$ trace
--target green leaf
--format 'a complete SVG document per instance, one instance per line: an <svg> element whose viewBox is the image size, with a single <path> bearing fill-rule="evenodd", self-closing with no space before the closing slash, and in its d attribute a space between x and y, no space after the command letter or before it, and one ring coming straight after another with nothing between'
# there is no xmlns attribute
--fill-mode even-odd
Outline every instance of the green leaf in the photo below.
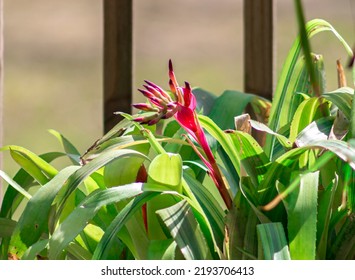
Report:
<svg viewBox="0 0 355 280"><path fill-rule="evenodd" d="M232 163L239 177L247 175L250 176L254 184L257 185L261 182L266 171L269 161L261 147L251 135L238 131L229 131L226 133L219 128L212 120L204 116L199 116L199 120L203 128L215 138L222 147ZM242 173L245 169L246 174Z"/></svg>
<svg viewBox="0 0 355 280"><path fill-rule="evenodd" d="M262 224L257 225L257 230L259 243L259 247L260 257L262 256L264 260L290 260L290 254L287 241L283 227L281 223L268 223Z"/></svg>
<svg viewBox="0 0 355 280"><path fill-rule="evenodd" d="M112 242L117 234L123 228L125 224L137 211L141 209L142 205L150 200L160 193L145 192L132 200L123 208L110 225L106 230L95 251L93 255L93 259L96 260L105 259L111 247ZM135 257L138 259L146 258L146 255L136 255ZM142 250L147 248L137 248L134 250Z"/></svg>
<svg viewBox="0 0 355 280"><path fill-rule="evenodd" d="M176 154L160 154L154 158L149 166L148 173L148 183L162 187L161 191L175 191L182 194L182 161L180 155ZM147 212L148 232L149 236L152 240L157 239L164 239L165 235L160 225L156 212L157 210L168 207L180 200L174 196L160 196L153 199L147 203Z"/></svg>
<svg viewBox="0 0 355 280"><path fill-rule="evenodd" d="M202 260L211 259L211 255L202 232L186 200L184 200L168 208L157 211L158 216L159 215L163 222L169 230L171 235L174 239L181 251L184 256L187 260Z"/></svg>
<svg viewBox="0 0 355 280"><path fill-rule="evenodd" d="M44 250L47 247L48 243L48 239L44 239L37 242L32 245L26 250L21 258L21 260L34 260L38 258L38 255L40 255L40 252Z"/></svg>
<svg viewBox="0 0 355 280"><path fill-rule="evenodd" d="M20 204L23 199L23 196L18 194L20 193L17 190L9 186L6 190L1 208L0 217L12 217L12 215ZM13 179L14 183L15 182L25 190L27 191L33 184L34 179L25 170L21 168L16 174ZM50 162L60 157L65 155L64 153L52 152L51 152L40 155L40 157L47 162Z"/></svg>
<svg viewBox="0 0 355 280"><path fill-rule="evenodd" d="M332 209L334 201L335 194L338 186L338 178L336 175L333 181L324 191L319 198L318 214L317 229L317 243L318 241L317 250L317 259L326 259L328 243L330 221L332 214ZM326 170L329 172L331 170Z"/></svg>
<svg viewBox="0 0 355 280"><path fill-rule="evenodd" d="M46 183L50 179L54 177L58 172L55 168L46 161L32 152L22 147L13 145L9 145L1 148L2 151L6 150L10 150L11 155L16 157L20 161L19 164L24 164L23 168L30 174L33 173L38 175L40 181L43 180L42 184Z"/></svg>
<svg viewBox="0 0 355 280"><path fill-rule="evenodd" d="M0 177L1 177L12 187L18 192L24 196L25 198L30 199L31 199L32 196L23 188L17 183L9 176L4 172L1 169L0 172Z"/></svg>
<svg viewBox="0 0 355 280"><path fill-rule="evenodd" d="M288 138L281 134L277 133L273 131L264 124L256 121L254 120L250 120L250 123L253 128L259 131L267 132L269 134L276 136L276 137L283 147L288 149L292 147L292 143L291 142Z"/></svg>
<svg viewBox="0 0 355 280"><path fill-rule="evenodd" d="M146 158L134 157L122 157L117 159L116 159L109 163L105 166L103 174L106 187L109 187L123 185L135 182L138 173L145 159ZM149 145L145 144L146 145L139 145L131 148L134 150L143 154L148 154L149 150Z"/></svg>
<svg viewBox="0 0 355 280"><path fill-rule="evenodd" d="M80 240L81 242L81 246L91 253L93 253L98 243L102 237L104 233L104 231L99 227L95 225L89 223L84 229L82 233L78 236L76 240Z"/></svg>
<svg viewBox="0 0 355 280"><path fill-rule="evenodd" d="M202 127L207 130L207 132L213 136L218 142L222 147L226 153L229 157L236 171L240 174L240 165L239 154L237 150L236 150L230 137L223 131L209 118L205 116L199 115L198 114L199 123L200 122Z"/></svg>
<svg viewBox="0 0 355 280"><path fill-rule="evenodd" d="M58 208L56 216L57 221L63 210L65 204L67 200L71 194L78 186L86 178L96 171L115 159L123 157L130 157L130 156L134 157L147 158L142 154L133 150L122 149L122 150L111 150L103 152L102 154L77 170L74 174L69 177L66 183L58 195L55 201L58 205Z"/></svg>
<svg viewBox="0 0 355 280"><path fill-rule="evenodd" d="M213 107L209 115L209 116L222 130L229 129L234 129L234 117L242 114L244 111L247 105L251 102L254 97L254 95L241 92L237 91L228 90L223 92L221 96L216 99ZM221 110L223 110L223 114L221 114Z"/></svg>
<svg viewBox="0 0 355 280"><path fill-rule="evenodd" d="M160 154L154 158L149 166L148 175L148 182L166 186L170 189L179 193L183 190L181 189L182 169L182 162L181 158L179 154Z"/></svg>
<svg viewBox="0 0 355 280"><path fill-rule="evenodd" d="M339 231L333 244L332 243L331 252L333 253L332 257L337 260L353 260L355 256L355 239L354 241L355 230L354 213L351 213L345 220Z"/></svg>
<svg viewBox="0 0 355 280"><path fill-rule="evenodd" d="M316 241L317 219L318 182L319 176L319 172L315 172L301 175L299 187L292 192L283 200L288 216L288 233L290 253L292 259L310 260L314 260L316 256ZM284 188L279 182L278 187L280 188Z"/></svg>
<svg viewBox="0 0 355 280"><path fill-rule="evenodd" d="M119 137L113 138L99 144L95 144L95 146L91 147L81 158L82 162L86 163L93 159L102 153L102 152L115 149L126 149L130 148L134 149L134 147L143 145L147 143L147 141L143 136L139 135L124 135Z"/></svg>
<svg viewBox="0 0 355 280"><path fill-rule="evenodd" d="M295 144L299 147L303 147L303 146L311 144L318 141L323 141L328 139L331 130L333 125L333 119L330 117L326 118L322 118L312 122L300 132L297 136L295 140Z"/></svg>
<svg viewBox="0 0 355 280"><path fill-rule="evenodd" d="M92 254L84 248L79 245L79 244L73 242L69 244L67 248L68 256L69 259L80 260L91 260L92 256Z"/></svg>
<svg viewBox="0 0 355 280"><path fill-rule="evenodd" d="M240 161L241 167L246 174L244 174L240 171L239 175L246 175L250 177L254 185L258 186L263 179L268 167L269 161L263 150L253 137L249 134L239 131L229 132L228 135L232 142L233 147L238 154L238 158L230 161L238 160ZM227 153L230 157L234 155L230 155Z"/></svg>
<svg viewBox="0 0 355 280"><path fill-rule="evenodd" d="M311 143L307 146L305 147L312 148L323 148L328 150L332 152L345 162L347 162L354 170L355 168L355 148L343 141L337 140L327 140L325 141L317 141L313 143Z"/></svg>
<svg viewBox="0 0 355 280"><path fill-rule="evenodd" d="M298 134L307 126L313 121L322 117L325 117L329 115L329 109L328 105L329 105L325 99L315 97L313 98L307 99L300 104L295 114L291 123L289 141L294 142Z"/></svg>
<svg viewBox="0 0 355 280"><path fill-rule="evenodd" d="M323 93L323 97L330 101L341 110L346 117L346 118L350 120L351 118L352 98L353 100L354 90L351 88L347 87L343 87L334 91Z"/></svg>
<svg viewBox="0 0 355 280"><path fill-rule="evenodd" d="M197 103L196 110L197 112L201 112L202 114L207 115L209 114L214 104L217 97L213 94L200 88L194 88L193 91L193 93L196 99Z"/></svg>
<svg viewBox="0 0 355 280"><path fill-rule="evenodd" d="M99 190L85 198L78 207L74 209L66 219L57 227L49 241L49 259L56 259L64 248L84 229L87 224L95 215L100 209L103 206L128 199L138 195L142 193L142 183L135 183L124 186L116 187L104 190Z"/></svg>
<svg viewBox="0 0 355 280"><path fill-rule="evenodd" d="M32 160L27 158L25 155L20 152L13 150L10 149L10 154L14 161L18 164L29 174L40 184L43 185L47 183L50 179L43 172Z"/></svg>
<svg viewBox="0 0 355 280"><path fill-rule="evenodd" d="M296 66L301 49L300 37L298 36L294 42L284 64L275 92L273 100L273 105L271 109L269 123L270 130L277 132L281 127L285 126L288 119L288 114L289 106L292 96L296 92L306 92L304 91L296 90L296 87L298 76L295 72L296 70ZM320 32L327 31L331 31L343 45L347 52L352 56L352 52L351 48L335 29L334 29L332 25L323 20L317 19L307 22L306 27L307 37L311 38ZM271 158L273 157L274 137L267 137L266 152ZM295 76L296 82L294 79Z"/></svg>
<svg viewBox="0 0 355 280"><path fill-rule="evenodd" d="M175 260L176 256L176 251L177 245L174 239L168 239L164 240L152 240L150 243L148 250L148 254L147 258L150 260Z"/></svg>
<svg viewBox="0 0 355 280"><path fill-rule="evenodd" d="M350 127L349 129L350 133L349 133L351 138L355 138L355 102L352 102L351 114L350 119ZM355 78L355 71L355 67L353 67L353 78ZM354 80L354 85L355 83L355 79Z"/></svg>
<svg viewBox="0 0 355 280"><path fill-rule="evenodd" d="M71 174L76 171L79 167L71 166L60 171L57 176L37 191L35 195L28 202L21 216L11 239L10 246L11 251L21 258L23 253L33 244L38 241L43 233L48 233L49 214L53 200L60 189Z"/></svg>
<svg viewBox="0 0 355 280"><path fill-rule="evenodd" d="M80 153L75 147L68 139L58 132L56 130L50 129L49 132L50 133L56 137L59 142L60 142L64 149L64 150L69 158L72 162L72 163L76 165L80 165Z"/></svg>
<svg viewBox="0 0 355 280"><path fill-rule="evenodd" d="M203 185L197 180L190 175L184 171L184 178L192 191L206 216L210 224L217 244L222 244L224 237L224 224L225 214L222 207L218 202L215 197L205 184Z"/></svg>
<svg viewBox="0 0 355 280"><path fill-rule="evenodd" d="M13 232L15 227L16 227L17 222L7 218L0 218L0 240L3 238L9 237L11 236Z"/></svg>

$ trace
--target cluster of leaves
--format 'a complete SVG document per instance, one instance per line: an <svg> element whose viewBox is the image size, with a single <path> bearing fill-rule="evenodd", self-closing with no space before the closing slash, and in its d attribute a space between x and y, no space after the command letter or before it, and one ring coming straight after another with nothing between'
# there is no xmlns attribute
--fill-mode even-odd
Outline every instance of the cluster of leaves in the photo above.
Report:
<svg viewBox="0 0 355 280"><path fill-rule="evenodd" d="M62 144L64 151L37 155L22 147L12 145L4 147L21 168L13 178L0 171L0 176L9 184L2 202L0 214L0 258L5 259L266 259L353 259L355 255L354 191L355 147L355 110L353 100L354 90L346 85L344 77L337 90L326 92L322 55L301 55L302 36L297 38L286 60L272 103L255 95L234 91L226 91L219 97L195 87L197 120L207 135L208 145L213 153L233 204L228 206L218 190L209 169L199 155L205 151L193 138L187 139L185 131L176 120L162 120L152 125L143 125L133 121L145 117L147 113L134 116L120 114L125 118L109 132L96 142L82 156L66 138L56 131L50 131ZM332 31L352 56L352 50L330 24L322 20L313 20L306 25L305 34L309 38L322 31ZM55 168L51 161L66 155L72 163L61 171ZM307 60L312 59L317 87L309 81L309 71ZM255 119L243 114L247 108ZM344 73L339 69L339 77Z"/></svg>

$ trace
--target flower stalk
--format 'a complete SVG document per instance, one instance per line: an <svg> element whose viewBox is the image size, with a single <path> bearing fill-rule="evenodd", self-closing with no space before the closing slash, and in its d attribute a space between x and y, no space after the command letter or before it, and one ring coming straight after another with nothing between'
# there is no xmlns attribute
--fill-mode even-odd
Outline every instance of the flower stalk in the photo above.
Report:
<svg viewBox="0 0 355 280"><path fill-rule="evenodd" d="M138 117L134 120L142 124L155 125L159 120L174 117L181 126L185 129L189 136L195 140L204 151L204 155L200 153L190 139L186 138L197 154L207 167L209 175L215 184L228 209L231 209L232 205L232 201L215 158L209 146L205 133L198 120L196 110L196 99L192 92L190 84L186 81L184 87L179 86L174 73L171 60L169 60L169 86L172 93L171 95L160 87L149 81L145 81L144 89L138 90L148 99L149 103L143 103L133 104L133 107L146 112L151 112L153 113L146 116Z"/></svg>

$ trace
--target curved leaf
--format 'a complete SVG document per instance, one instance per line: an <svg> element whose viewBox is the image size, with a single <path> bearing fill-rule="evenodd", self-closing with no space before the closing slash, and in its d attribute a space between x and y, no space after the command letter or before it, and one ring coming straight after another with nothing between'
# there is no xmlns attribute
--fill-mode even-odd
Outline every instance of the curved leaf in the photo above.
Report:
<svg viewBox="0 0 355 280"><path fill-rule="evenodd" d="M288 216L288 234L291 259L300 260L298 259L307 260L314 260L316 256L316 245L317 215L318 185L319 172L315 172L301 175L299 187L292 192L283 200ZM281 187L280 183L277 187Z"/></svg>
<svg viewBox="0 0 355 280"><path fill-rule="evenodd" d="M33 244L38 241L42 234L48 231L48 218L52 203L55 197L64 183L79 167L72 166L59 171L58 175L37 191L35 195L28 202L20 218L10 241L10 252L15 253L20 259L23 253Z"/></svg>
<svg viewBox="0 0 355 280"><path fill-rule="evenodd" d="M20 165L23 164L25 165L25 169L30 175L32 171L36 174L41 174L46 177L40 177L40 181L43 178L48 178L42 182L42 184L46 183L49 179L53 178L58 172L55 168L46 161L32 152L22 147L14 145L9 145L1 148L0 151L8 150L20 160Z"/></svg>
<svg viewBox="0 0 355 280"><path fill-rule="evenodd" d="M62 212L65 204L70 195L78 186L86 178L96 171L110 162L115 159L120 158L133 156L143 158L147 158L146 156L136 151L132 150L127 150L123 149L121 150L110 150L102 153L102 154L79 169L72 175L68 179L66 183L58 195L55 201L58 205L58 209L56 215L56 219L57 221Z"/></svg>
<svg viewBox="0 0 355 280"><path fill-rule="evenodd" d="M12 234L16 226L17 222L7 218L0 218L0 241L2 238L11 237Z"/></svg>
<svg viewBox="0 0 355 280"><path fill-rule="evenodd" d="M295 113L290 127L290 134L289 141L294 142L298 134L308 125L313 121L322 117L325 117L329 115L329 110L328 103L325 99L321 98L321 99L316 97L307 99L300 104Z"/></svg>
<svg viewBox="0 0 355 280"><path fill-rule="evenodd" d="M96 260L105 259L111 247L112 242L119 231L123 228L125 224L137 211L141 209L142 205L157 196L160 193L150 192L145 192L130 201L120 212L112 222L105 232L102 238L98 244L94 253L92 259ZM136 258L144 258L147 256L142 255L140 256L136 256ZM144 249L143 247L139 249Z"/></svg>
<svg viewBox="0 0 355 280"><path fill-rule="evenodd" d="M352 98L353 100L354 90L351 88L347 87L343 87L334 91L328 92L323 94L323 95L326 99L330 101L341 110L346 117L346 118L350 120L351 118Z"/></svg>
<svg viewBox="0 0 355 280"><path fill-rule="evenodd" d="M195 219L191 209L188 204L186 200L182 200L182 201L168 208L162 209L156 212L161 218L163 222L169 230L172 236L176 242L185 258L188 260L202 260L211 259L211 255L209 251L204 237L199 225Z"/></svg>
<svg viewBox="0 0 355 280"><path fill-rule="evenodd" d="M295 74L295 69L301 49L300 35L294 42L283 67L280 78L277 85L273 100L273 105L271 109L269 122L269 126L272 131L276 131L285 125L288 118L288 113L291 97L295 91L295 84L291 82ZM343 45L347 52L352 56L352 49L334 28L331 24L323 20L316 19L306 23L306 32L309 39L320 32L329 31L333 33ZM266 147L266 152L272 159L274 142L274 137L268 135Z"/></svg>
<svg viewBox="0 0 355 280"><path fill-rule="evenodd" d="M267 223L265 224L261 224L257 225L257 229L259 244L259 248L260 246L259 252L265 260L291 260L287 241L283 227L281 223Z"/></svg>
<svg viewBox="0 0 355 280"><path fill-rule="evenodd" d="M58 132L56 130L50 129L49 131L52 135L56 137L59 142L60 142L64 149L64 150L69 158L72 162L72 163L76 165L80 165L80 153L75 147L68 139Z"/></svg>
<svg viewBox="0 0 355 280"><path fill-rule="evenodd" d="M142 183L135 183L124 186L116 187L104 190L99 190L85 198L80 205L76 208L70 214L58 227L54 232L49 242L49 259L56 259L64 248L84 229L88 222L92 219L102 206L128 199L138 195L142 193Z"/></svg>
<svg viewBox="0 0 355 280"><path fill-rule="evenodd" d="M7 187L1 207L0 217L11 217L12 215L20 204L23 199L23 195L19 195L18 191L11 187ZM15 182L25 190L27 191L33 184L34 179L25 170L21 168L16 174L13 179L14 183ZM50 162L60 157L65 155L64 153L54 152L51 152L40 155L40 157L47 162Z"/></svg>

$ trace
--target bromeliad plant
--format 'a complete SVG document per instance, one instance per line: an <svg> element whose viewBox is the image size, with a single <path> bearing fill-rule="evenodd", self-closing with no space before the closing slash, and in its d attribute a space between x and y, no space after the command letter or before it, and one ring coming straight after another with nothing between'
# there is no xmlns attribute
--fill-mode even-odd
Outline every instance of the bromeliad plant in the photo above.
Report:
<svg viewBox="0 0 355 280"><path fill-rule="evenodd" d="M24 148L12 145L4 147L21 167L13 179L1 171L1 176L9 185L5 193L0 212L0 258L23 259L273 259L355 259L354 223L355 115L354 90L346 85L344 73L339 62L339 88L332 91L326 91L322 56L300 51L309 38L322 31L332 31L352 57L352 52L348 45L329 23L322 20L312 20L302 29L286 60L272 103L255 95L233 91L226 91L218 97L199 88L191 88L189 82L180 87L169 61L169 91L148 81L140 92L147 97L147 102L133 105L141 112L133 116L121 113L123 120L82 154L63 136L55 131L50 131L62 144L64 152L49 153L38 156ZM62 155L71 159L71 165L58 171L51 162ZM255 133L267 134L265 143L258 143L254 137ZM244 114L247 107L252 111L255 120Z"/></svg>

